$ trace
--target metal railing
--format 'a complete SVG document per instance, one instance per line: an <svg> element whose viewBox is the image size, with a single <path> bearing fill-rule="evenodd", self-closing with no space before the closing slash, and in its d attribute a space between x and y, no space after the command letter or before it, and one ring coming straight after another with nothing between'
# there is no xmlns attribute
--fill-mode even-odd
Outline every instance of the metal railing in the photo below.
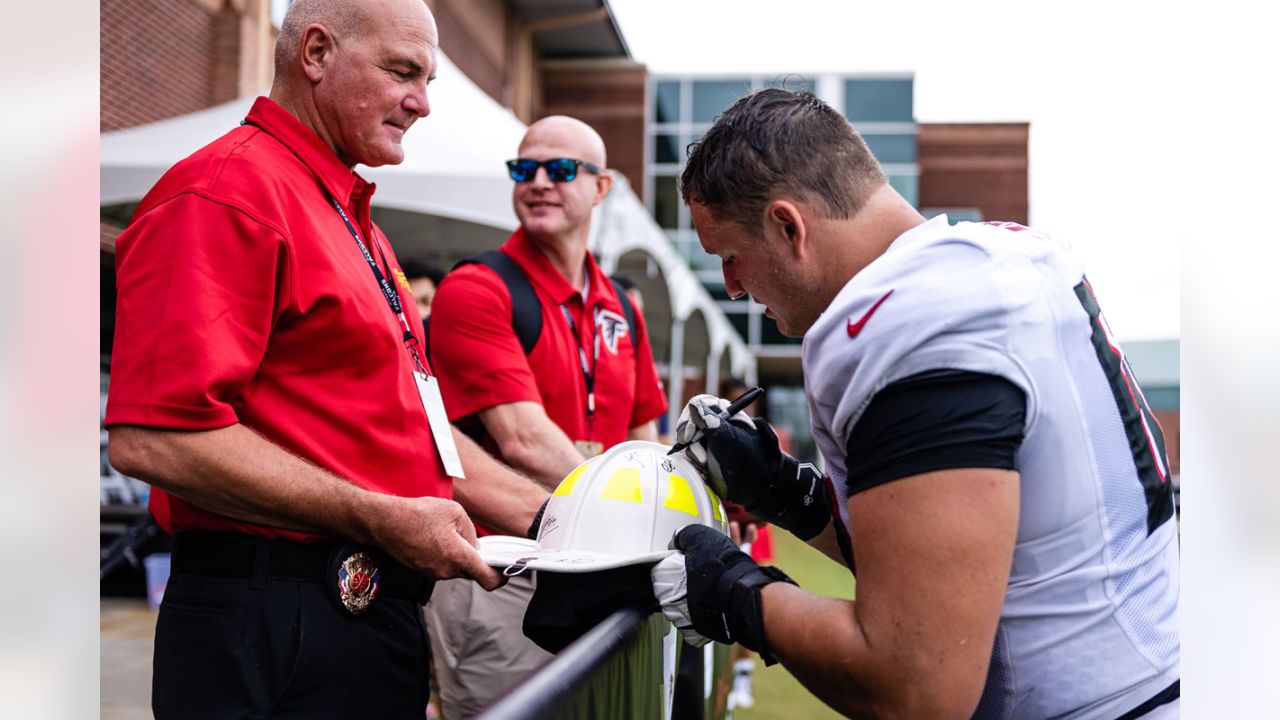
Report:
<svg viewBox="0 0 1280 720"><path fill-rule="evenodd" d="M619 718L662 719L674 716L684 718L725 718L727 711L727 698L733 672L727 646L714 644L700 651L684 645L681 655L676 654L681 644L679 636L661 614L633 607L619 609L558 654L553 660L476 716L480 720L518 720ZM677 668L687 676L677 677Z"/></svg>
<svg viewBox="0 0 1280 720"><path fill-rule="evenodd" d="M484 710L477 718L484 720L534 720L572 715L569 705L585 700L590 705L590 698L583 698L583 692L601 668L620 655L641 645L642 631L655 620L662 622L661 615L653 615L639 608L624 608L613 613L560 653L549 663L502 698Z"/></svg>

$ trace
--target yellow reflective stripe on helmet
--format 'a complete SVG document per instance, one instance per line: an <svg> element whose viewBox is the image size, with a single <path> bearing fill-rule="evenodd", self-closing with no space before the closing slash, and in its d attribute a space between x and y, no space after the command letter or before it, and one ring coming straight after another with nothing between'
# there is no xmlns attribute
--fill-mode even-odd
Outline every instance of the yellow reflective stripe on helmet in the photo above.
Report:
<svg viewBox="0 0 1280 720"><path fill-rule="evenodd" d="M719 498L713 492L707 492L711 500L713 519L721 523L725 523L724 512Z"/></svg>
<svg viewBox="0 0 1280 720"><path fill-rule="evenodd" d="M555 496L566 496L570 495L576 482L588 465L584 463L571 472L557 487L553 494Z"/></svg>
<svg viewBox="0 0 1280 720"><path fill-rule="evenodd" d="M639 470L633 467L626 467L616 470L605 486L600 495L600 499L617 500L642 504L641 481Z"/></svg>
<svg viewBox="0 0 1280 720"><path fill-rule="evenodd" d="M678 475L668 474L667 492L664 503L666 508L685 513L696 518L698 517L697 504L691 487L686 479Z"/></svg>

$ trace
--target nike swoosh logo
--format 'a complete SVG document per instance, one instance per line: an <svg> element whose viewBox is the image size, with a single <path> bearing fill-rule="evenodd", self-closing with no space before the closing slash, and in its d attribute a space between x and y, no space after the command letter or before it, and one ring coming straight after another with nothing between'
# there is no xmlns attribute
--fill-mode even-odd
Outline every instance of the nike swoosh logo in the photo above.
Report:
<svg viewBox="0 0 1280 720"><path fill-rule="evenodd" d="M877 301L867 311L856 323L851 320L847 321L847 331L850 338L854 338L859 334L870 318L885 300L893 293L892 289Z"/></svg>

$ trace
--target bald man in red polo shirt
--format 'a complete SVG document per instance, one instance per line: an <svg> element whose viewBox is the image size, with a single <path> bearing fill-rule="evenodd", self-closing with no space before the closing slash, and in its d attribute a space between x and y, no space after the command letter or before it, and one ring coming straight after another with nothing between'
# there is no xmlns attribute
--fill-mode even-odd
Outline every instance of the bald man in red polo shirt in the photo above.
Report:
<svg viewBox="0 0 1280 720"><path fill-rule="evenodd" d="M471 514L513 532L527 527L546 491L496 462L427 407L435 380L423 355L413 299L386 238L369 217L374 188L352 169L401 162L401 137L429 110L426 87L435 74L439 36L423 0L294 0L284 19L276 50L276 74L269 97L258 98L242 124L177 164L151 189L117 242L117 320L107 415L110 461L118 470L154 485L149 508L162 528L175 535L172 571L157 621L152 705L156 718L249 717L425 717L428 694L428 655L421 607L436 578L471 577L491 590L502 581L476 552L474 530L455 494ZM453 484L460 460L468 478Z"/></svg>
<svg viewBox="0 0 1280 720"><path fill-rule="evenodd" d="M430 331L432 354L452 421L482 431L485 448L550 489L587 458L628 439L657 440L655 419L667 409L642 317L637 310L635 337L628 328L620 296L587 248L592 208L602 202L612 187L603 140L591 127L573 117L551 116L531 125L508 167L514 181L513 204L521 225L501 249L525 272L542 306L542 328L538 340L527 357L512 329L511 297L494 270L479 264L464 265L445 277L435 297ZM475 593L471 583L442 582L427 610L443 707L446 717L464 717L477 711L551 657L522 636L521 623L533 583L522 575L494 594Z"/></svg>

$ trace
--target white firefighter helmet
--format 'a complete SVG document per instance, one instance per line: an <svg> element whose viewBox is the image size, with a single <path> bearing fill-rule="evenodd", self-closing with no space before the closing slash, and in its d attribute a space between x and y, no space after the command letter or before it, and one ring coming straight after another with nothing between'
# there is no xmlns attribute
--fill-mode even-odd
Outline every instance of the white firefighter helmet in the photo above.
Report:
<svg viewBox="0 0 1280 720"><path fill-rule="evenodd" d="M575 573L588 572L657 561L672 553L667 546L676 531L690 524L704 524L728 535L725 509L718 498L708 490L696 469L680 455L667 456L668 447L654 442L629 440L584 463L568 474L554 491L544 513L536 541L508 536L479 537L479 552L488 565L505 568L509 576L528 569Z"/></svg>

